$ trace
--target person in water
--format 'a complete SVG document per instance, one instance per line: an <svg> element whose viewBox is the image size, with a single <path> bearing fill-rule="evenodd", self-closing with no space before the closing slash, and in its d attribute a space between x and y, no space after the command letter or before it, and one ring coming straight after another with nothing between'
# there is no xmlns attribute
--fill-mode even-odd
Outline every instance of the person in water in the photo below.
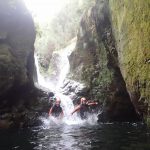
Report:
<svg viewBox="0 0 150 150"><path fill-rule="evenodd" d="M87 117L87 115L89 111L89 106L93 105L97 105L99 103L95 102L88 102L85 97L82 97L80 101L80 104L76 107L75 108L71 114L72 116L75 112L79 111L79 112L81 119L86 119Z"/></svg>
<svg viewBox="0 0 150 150"><path fill-rule="evenodd" d="M52 116L56 118L60 118L61 119L62 118L64 114L61 106L60 105L61 101L60 98L57 97L55 102L53 106L51 108L49 112L49 116Z"/></svg>

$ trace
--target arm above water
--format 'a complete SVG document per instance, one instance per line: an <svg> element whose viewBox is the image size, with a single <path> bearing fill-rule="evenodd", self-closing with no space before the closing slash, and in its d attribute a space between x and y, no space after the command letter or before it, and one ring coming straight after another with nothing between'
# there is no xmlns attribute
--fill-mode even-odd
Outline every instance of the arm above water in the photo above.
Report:
<svg viewBox="0 0 150 150"><path fill-rule="evenodd" d="M49 116L51 116L53 108L52 106L49 111Z"/></svg>
<svg viewBox="0 0 150 150"><path fill-rule="evenodd" d="M76 107L75 108L71 114L72 115L79 110L80 110L80 105L79 105Z"/></svg>
<svg viewBox="0 0 150 150"><path fill-rule="evenodd" d="M90 102L86 104L89 106L94 105L96 105L98 104L98 102Z"/></svg>

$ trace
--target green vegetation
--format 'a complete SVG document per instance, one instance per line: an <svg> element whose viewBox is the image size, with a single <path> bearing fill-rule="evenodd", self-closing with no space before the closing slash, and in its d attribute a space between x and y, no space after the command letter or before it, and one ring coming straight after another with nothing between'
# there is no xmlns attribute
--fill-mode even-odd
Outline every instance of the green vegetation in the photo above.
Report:
<svg viewBox="0 0 150 150"><path fill-rule="evenodd" d="M51 51L58 50L66 46L70 40L76 36L79 25L80 20L82 13L94 3L94 0L93 1L87 0L73 0L64 8L63 9L52 21L47 21L47 24L41 24L36 21L36 18L35 21L37 34L36 45L37 52L43 54L51 53Z"/></svg>
<svg viewBox="0 0 150 150"><path fill-rule="evenodd" d="M102 101L106 100L109 95L110 97L110 93L108 93L109 89L112 80L112 76L107 66L108 61L106 52L105 47L102 41L97 34L96 25L94 20L96 16L93 17L92 9L89 9L84 15L81 21L80 25L80 31L78 35L78 38L75 52L74 53L74 57L75 57L71 62L75 69L72 69L73 74L73 78L76 80L80 80L85 83L88 88L89 86L90 92L88 93L91 98L97 100Z"/></svg>
<svg viewBox="0 0 150 150"><path fill-rule="evenodd" d="M96 55L94 57L93 61L96 60L97 60L96 64L88 64L83 67L82 79L87 83L91 90L91 94L93 98L98 100L103 101L107 99L107 95L110 95L108 94L110 83L111 85L112 77L111 72L108 70L107 65L107 57L106 53L105 48L102 42L98 41L98 36L97 39L94 40L98 42L95 43L96 47ZM93 33L94 35L97 33Z"/></svg>
<svg viewBox="0 0 150 150"><path fill-rule="evenodd" d="M144 0L121 0L123 1L117 0L110 0L110 5L112 17L112 23L114 28L114 32L117 40L117 44L119 53L119 59L122 72L127 84L128 89L130 89L130 91L134 91L139 90L142 96L143 96L150 100L150 46L150 11L149 13L150 7L150 1L148 0L142 1Z"/></svg>
<svg viewBox="0 0 150 150"><path fill-rule="evenodd" d="M50 68L49 64L52 56L53 51L62 49L63 48L67 46L71 39L72 39L77 36L77 34L79 26L80 19L84 11L94 4L95 0L91 1L92 0L72 0L74 1L70 1L70 3L63 8L59 14L52 19L54 20L47 20L47 22L43 24L37 21L36 17L35 15L34 19L36 30L36 37L35 48L37 53L38 53L40 60L39 59L41 71L42 72L45 74L49 69L48 73L49 75L49 72L53 72L53 68Z"/></svg>
<svg viewBox="0 0 150 150"><path fill-rule="evenodd" d="M34 21L35 21L36 32L37 34L35 45L36 50L39 55L40 60L41 72L48 74L50 74L50 72L53 72L53 68L49 68L52 66L49 66L50 60L52 56L53 51L62 49L63 48L67 46L71 39L72 39L77 36L77 34L79 26L80 19L84 11L94 4L95 0L91 1L92 0L73 0L61 10L61 12L50 21L46 21L48 22L44 24L38 22L35 15Z"/></svg>

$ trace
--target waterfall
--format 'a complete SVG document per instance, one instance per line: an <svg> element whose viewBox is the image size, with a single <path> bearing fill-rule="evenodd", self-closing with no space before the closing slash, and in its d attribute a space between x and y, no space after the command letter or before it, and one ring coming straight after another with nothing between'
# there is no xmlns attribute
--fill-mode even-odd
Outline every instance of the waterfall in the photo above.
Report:
<svg viewBox="0 0 150 150"><path fill-rule="evenodd" d="M37 83L35 83L35 86L39 88L46 89L44 90L49 89L47 91L52 89L53 84L52 86L51 82L47 82L41 74L40 71L38 62L38 58L36 54L34 56L36 69L37 75Z"/></svg>
<svg viewBox="0 0 150 150"><path fill-rule="evenodd" d="M70 97L61 93L61 87L63 84L64 79L66 78L67 74L69 71L70 66L69 62L68 57L74 49L75 47L76 41L75 39L72 43L65 48L56 52L52 53L55 55L59 56L59 60L58 60L57 64L60 70L59 69L59 74L55 74L55 78L57 79L57 82L54 82L54 80L46 79L42 76L39 69L38 60L37 56L35 54L35 63L37 70L38 83L40 87L48 89L51 91L53 91L55 94L55 96L60 97L61 101L61 105L63 109L64 113L64 117L62 122L69 125L76 124L81 124L85 122L78 117L77 118L77 114L75 112L71 117L71 112L73 111L74 107L73 102ZM88 122L92 124L94 123L95 125L96 120L97 120L95 116L93 122L93 116L92 119L89 115L88 121L89 120ZM46 123L45 124L49 123L47 124L51 123L50 122L55 120L57 122L57 120L53 118L52 120L50 119L48 120L46 119L42 120ZM59 125L60 123L60 122L58 123ZM55 61L57 61L56 59Z"/></svg>
<svg viewBox="0 0 150 150"><path fill-rule="evenodd" d="M70 44L70 45L63 49L59 51L58 51L60 58L59 62L60 72L58 76L58 81L56 87L57 92L61 87L63 84L63 82L67 75L69 71L70 67L69 61L68 59L68 55L69 57L72 51L73 51L75 47L76 41L75 41Z"/></svg>
<svg viewBox="0 0 150 150"><path fill-rule="evenodd" d="M56 53L60 56L58 64L60 69L60 73L56 76L58 80L57 79L57 83L56 83L51 80L47 80L41 75L38 62L38 58L35 53L35 62L37 73L38 82L38 86L44 88L49 89L49 90L54 92L56 96L60 97L61 101L61 105L63 109L64 113L64 117L63 122L67 123L68 124L73 124L77 122L81 121L77 116L75 113L72 117L71 114L72 110L73 112L74 107L73 103L69 96L63 95L61 92L61 87L63 84L64 79L65 79L70 67L68 57L74 49L75 47L76 41L75 39L72 43L65 48L56 52L54 52L54 54Z"/></svg>
<svg viewBox="0 0 150 150"><path fill-rule="evenodd" d="M55 73L53 78L52 80L49 76L49 78L44 78L40 72L38 61L38 58L36 54L34 56L35 60L35 64L37 72L37 81L36 86L38 86L42 88L45 88L49 90L54 92L54 93L58 92L56 93L60 92L60 89L63 84L64 79L65 79L67 74L69 71L70 66L69 62L68 57L74 49L75 48L76 40L76 39L72 41L70 45L69 45L65 48L58 51L54 51L52 55L60 58L56 61L57 60L52 60L55 61L55 63L57 63L58 68L57 68L58 70L59 68L59 73ZM54 70L55 72L56 68L56 67L54 67L55 68ZM54 81L57 79L57 82ZM52 59L56 59L55 57ZM52 63L51 61L50 63Z"/></svg>

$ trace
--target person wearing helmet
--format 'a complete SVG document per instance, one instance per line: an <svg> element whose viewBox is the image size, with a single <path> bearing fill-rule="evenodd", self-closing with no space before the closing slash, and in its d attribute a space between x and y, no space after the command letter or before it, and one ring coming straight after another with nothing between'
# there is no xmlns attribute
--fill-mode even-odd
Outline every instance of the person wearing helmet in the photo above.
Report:
<svg viewBox="0 0 150 150"><path fill-rule="evenodd" d="M52 116L58 118L62 118L64 114L61 106L60 105L61 101L60 98L57 97L55 102L53 106L52 107L49 112L49 116Z"/></svg>
<svg viewBox="0 0 150 150"><path fill-rule="evenodd" d="M79 112L81 119L86 119L87 117L87 115L89 111L89 106L93 105L97 105L99 103L95 102L91 102L89 103L86 99L85 97L82 97L80 101L80 104L75 108L71 114L72 116L75 112L79 111Z"/></svg>

